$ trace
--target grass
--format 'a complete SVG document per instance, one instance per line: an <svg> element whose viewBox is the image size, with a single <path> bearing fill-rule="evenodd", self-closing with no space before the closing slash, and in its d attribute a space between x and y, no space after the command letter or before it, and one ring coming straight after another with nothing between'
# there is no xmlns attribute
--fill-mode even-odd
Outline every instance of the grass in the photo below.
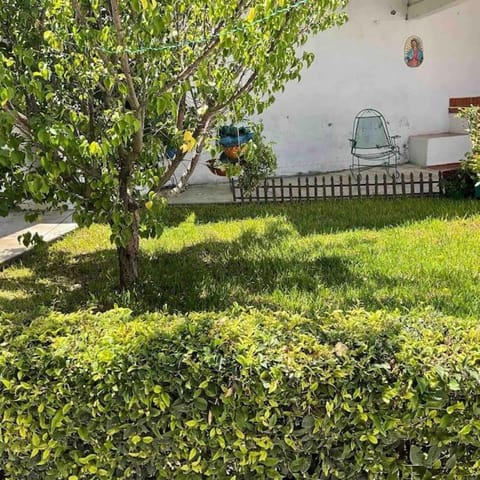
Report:
<svg viewBox="0 0 480 480"><path fill-rule="evenodd" d="M142 279L132 292L122 294L116 290L117 275L115 251L110 245L108 227L99 225L78 230L60 241L27 254L23 259L0 272L0 310L28 321L51 309L68 312L84 308L105 310L115 305L131 307L135 312L159 310L187 312L192 311L222 311L234 304L294 312L313 317L335 309L348 309L358 306L371 310L379 309L408 311L420 307L430 307L441 312L458 316L480 316L480 202L461 202L433 199L378 200L378 199L283 205L170 207L165 222L165 231L161 238L142 241Z"/></svg>

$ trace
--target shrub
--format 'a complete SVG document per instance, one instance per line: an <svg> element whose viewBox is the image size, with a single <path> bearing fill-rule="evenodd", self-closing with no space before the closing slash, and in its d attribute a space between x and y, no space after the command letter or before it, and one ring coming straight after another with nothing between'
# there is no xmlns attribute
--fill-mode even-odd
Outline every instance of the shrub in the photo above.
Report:
<svg viewBox="0 0 480 480"><path fill-rule="evenodd" d="M463 108L458 115L468 121L468 130L470 134L472 142L472 152L467 155L464 165L466 171L475 175L477 180L480 180L480 107Z"/></svg>
<svg viewBox="0 0 480 480"><path fill-rule="evenodd" d="M477 478L480 474L480 402L479 387L480 331L476 321L441 317L428 313L413 318L360 311L345 314L337 312L321 322L281 313L265 313L236 309L228 313L192 314L184 317L150 314L135 318L125 309L99 314L87 312L50 316L24 327L4 325L0 363L2 389L0 395L0 463L9 479L206 479L322 479Z"/></svg>
<svg viewBox="0 0 480 480"><path fill-rule="evenodd" d="M440 184L444 195L449 198L455 198L459 199L470 198L474 196L475 186L476 181L475 180L477 174L472 171L471 164L467 161L465 161L461 168L445 171L443 172Z"/></svg>

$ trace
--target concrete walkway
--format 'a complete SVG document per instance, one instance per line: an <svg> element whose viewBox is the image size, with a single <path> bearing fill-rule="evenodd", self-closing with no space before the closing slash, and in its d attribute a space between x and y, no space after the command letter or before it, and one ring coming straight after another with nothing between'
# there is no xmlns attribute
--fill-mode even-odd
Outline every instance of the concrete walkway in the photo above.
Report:
<svg viewBox="0 0 480 480"><path fill-rule="evenodd" d="M188 186L184 192L170 198L167 197L168 203L173 205L186 204L220 204L233 203L233 196L229 183L215 183L213 184L204 184Z"/></svg>
<svg viewBox="0 0 480 480"><path fill-rule="evenodd" d="M23 254L28 249L22 243L18 241L18 237L28 232L33 235L36 233L42 237L47 242L52 241L75 229L78 226L72 220L72 211L67 212L50 212L43 214L38 221L31 223L26 222L24 218L24 212L14 212L3 218L0 218L0 265L8 262Z"/></svg>

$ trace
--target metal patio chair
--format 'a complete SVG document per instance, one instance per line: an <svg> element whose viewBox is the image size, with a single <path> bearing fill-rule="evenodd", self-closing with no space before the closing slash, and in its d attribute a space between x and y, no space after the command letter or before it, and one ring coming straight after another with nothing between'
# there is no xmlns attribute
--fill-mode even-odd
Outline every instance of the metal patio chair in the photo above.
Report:
<svg viewBox="0 0 480 480"><path fill-rule="evenodd" d="M363 109L355 118L353 128L353 138L349 139L351 146L352 161L350 169L354 176L359 176L363 170L380 166L385 168L388 175L392 174L392 169L394 177L399 177L398 166L398 161L400 157L400 150L396 142L400 135L390 136L385 118L381 113L373 109Z"/></svg>

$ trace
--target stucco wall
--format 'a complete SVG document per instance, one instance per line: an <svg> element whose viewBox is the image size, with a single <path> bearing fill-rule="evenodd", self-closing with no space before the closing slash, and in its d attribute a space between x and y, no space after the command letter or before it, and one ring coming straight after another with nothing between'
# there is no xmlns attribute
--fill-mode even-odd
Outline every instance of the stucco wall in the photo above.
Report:
<svg viewBox="0 0 480 480"><path fill-rule="evenodd" d="M430 16L406 21L407 6L405 0L351 0L347 11L351 20L341 28L323 32L310 41L307 48L316 53L316 61L309 70L304 72L301 83L290 83L283 94L279 95L275 104L263 114L267 137L274 141L279 163L277 174L293 174L300 172L332 171L347 168L350 161L348 140L356 113L366 107L376 108L383 112L389 122L390 133L401 135L400 145L407 145L409 135L449 131L448 102L450 97L480 96L480 65L478 54L480 43L480 29L477 22L480 17L480 0L469 0ZM425 61L420 68L408 68L403 61L405 40L412 35L421 36L424 45ZM197 182L218 180L202 166L193 179Z"/></svg>

